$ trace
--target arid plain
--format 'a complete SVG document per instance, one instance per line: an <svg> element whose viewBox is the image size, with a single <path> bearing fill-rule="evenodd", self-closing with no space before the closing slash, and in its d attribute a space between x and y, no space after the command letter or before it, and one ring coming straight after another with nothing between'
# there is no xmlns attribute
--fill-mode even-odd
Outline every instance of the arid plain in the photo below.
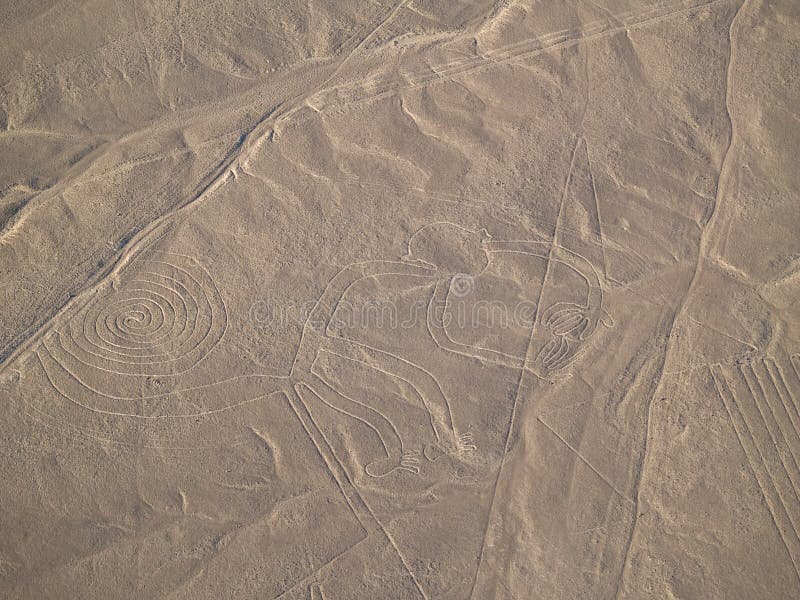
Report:
<svg viewBox="0 0 800 600"><path fill-rule="evenodd" d="M0 8L0 597L12 599L283 599L287 600L754 599L800 598L800 8L797 0L6 0Z"/></svg>

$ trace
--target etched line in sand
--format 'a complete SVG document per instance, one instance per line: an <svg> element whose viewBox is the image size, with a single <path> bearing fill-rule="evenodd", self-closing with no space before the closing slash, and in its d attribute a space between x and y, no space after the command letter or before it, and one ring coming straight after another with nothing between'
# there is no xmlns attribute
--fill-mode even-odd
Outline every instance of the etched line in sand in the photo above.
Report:
<svg viewBox="0 0 800 600"><path fill-rule="evenodd" d="M320 584L316 583L309 585L308 592L308 600L325 600L323 595L322 588Z"/></svg>
<svg viewBox="0 0 800 600"><path fill-rule="evenodd" d="M200 365L224 338L228 322L226 305L210 274L192 258L172 253L158 253L148 257L136 274L113 281L107 294L96 294L89 304L42 340L36 352L46 375L55 389L81 406L109 414L125 414L116 400L150 399L170 394L145 393L146 383L160 378L165 381L185 375ZM89 407L79 399L95 396L101 401ZM182 394L191 390L197 393L210 385L181 388ZM103 406L114 406L114 410L103 410Z"/></svg>
<svg viewBox="0 0 800 600"><path fill-rule="evenodd" d="M298 113L298 108L306 104L313 106L312 98L329 90L323 90L302 96L299 106L279 106L265 114L255 125L245 130L240 139L223 159L217 168L210 172L191 197L154 221L123 249L122 261L129 260L128 253L133 252L155 234L161 225L205 200L224 184L234 179L242 164L246 163L250 154L257 151L265 137L271 138L279 121L294 118ZM585 32L571 41L572 44L625 31L634 26L639 26L655 20L697 9L728 0L712 0L708 2L688 6L684 3L669 6L679 6L683 8L640 19L621 28L609 29L588 36ZM4 370L15 356L34 342L31 337L23 346L18 346L10 358L0 365L0 371ZM487 61L490 65L505 63L497 60L482 59L482 63L471 68L483 67ZM538 52L565 46L562 41L546 48L538 48ZM408 86L394 87L390 91L397 89L410 89ZM374 93L367 97L355 101L377 97ZM442 79L442 75L437 75L437 80ZM649 14L652 10L640 13ZM39 331L33 337L38 337ZM382 90L379 95L386 93ZM430 82L421 82L425 85ZM352 104L347 102L342 105Z"/></svg>
<svg viewBox="0 0 800 600"><path fill-rule="evenodd" d="M791 482L794 499L800 504L798 493L800 489L800 468L798 464L796 452L800 449L800 439L789 418L786 407L781 398L774 380L762 360L755 363L745 363L739 367L749 392L754 399L760 415L765 425L772 443L778 451L782 466Z"/></svg>
<svg viewBox="0 0 800 600"><path fill-rule="evenodd" d="M499 485L503 475L512 440L520 397L525 379L526 369L520 369L511 412L506 430L506 441L500 465L492 487L492 492L489 510L482 536L481 548L478 557L469 596L470 599L474 597L481 569L484 563L488 535L496 505ZM551 269L552 249L558 243L558 226L564 212L565 202L577 155L579 139L577 139L573 150L569 169L566 176L555 227L551 241L551 249L548 253L545 271L535 310L535 316L528 341L523 364L527 364L530 356L534 351L534 336L536 332L536 324L540 318L540 308Z"/></svg>
<svg viewBox="0 0 800 600"><path fill-rule="evenodd" d="M508 217L514 217L523 222L531 222L544 228L549 232L546 237L550 237L555 226L555 222L535 217L519 206L500 204L496 202L469 200L462 195L443 192L426 190L420 187L409 186L394 182L383 182L376 180L369 180L353 175L344 175L345 181L353 185L382 192L396 193L400 190L433 201L468 208L486 209L491 212L502 212ZM601 237L584 239L582 243L598 248L603 258L603 265L607 265L606 252L610 249L636 263L643 269L649 261L635 250L616 241L611 237ZM583 237L585 232L579 228L560 223L559 227L562 232L578 237ZM630 285L623 285L604 273L605 280L617 283L618 287L630 289ZM633 230L628 230L627 235L646 241L642 236ZM666 303L663 291L658 289L662 303ZM641 298L649 303L658 304L648 297ZM598 226L602 231L602 222ZM657 274L654 270L651 275ZM598 206L598 219L600 215ZM594 182L592 177L592 187Z"/></svg>
<svg viewBox="0 0 800 600"><path fill-rule="evenodd" d="M367 531L368 535L377 532L384 537L391 546L399 558L417 590L422 598L428 600L427 596L409 565L408 561L400 550L396 543L383 526L355 488L346 471L339 460L335 455L330 444L322 431L318 426L307 407L307 403L302 400L303 391L316 395L308 385L298 384L289 397L291 405L301 422L304 428L328 467L351 508Z"/></svg>
<svg viewBox="0 0 800 600"><path fill-rule="evenodd" d="M537 420L549 431L583 463L593 472L616 494L623 500L629 504L634 505L633 500L617 488L609 478L602 474L600 470L596 467L577 449L539 416Z"/></svg>
<svg viewBox="0 0 800 600"><path fill-rule="evenodd" d="M598 274L586 259L562 247L524 240L496 241L484 230L471 230L450 222L428 224L416 232L408 242L408 252L402 261L372 261L352 264L340 271L326 287L306 321L290 376L292 380L309 384L324 405L365 424L375 432L382 443L386 457L368 463L366 473L372 476L384 476L397 469L418 473L420 450L426 458L475 450L476 446L470 432L456 430L451 404L435 376L420 365L395 354L338 336L330 326L344 297L358 282L381 276L406 276L428 282L434 289L426 311L427 331L437 348L446 352L466 356L490 364L524 370L544 380L558 378L577 355L603 318L601 289ZM587 288L585 304L557 302L538 314L539 324L549 332L551 340L538 350L534 360L497 351L477 345L469 346L453 342L438 311L447 307L450 297L463 295L457 284L480 275L499 253L513 253L545 259L546 264L556 263L564 265L582 278ZM356 401L330 383L315 365L322 354L328 354L362 365L403 383L427 410L428 422L436 437L436 444L423 448L410 448L388 416L372 407ZM455 258L448 252L457 247L460 255Z"/></svg>
<svg viewBox="0 0 800 600"><path fill-rule="evenodd" d="M356 490L311 410L323 404L349 419L365 424L383 444L384 456L361 461L368 477L383 477L395 471L415 476L422 471L425 459L432 462L445 455L457 455L478 450L469 428L461 431L454 422L459 406L453 406L433 372L400 355L340 336L333 322L337 311L356 284L384 276L411 278L413 290L431 286L424 332L431 335L431 305L441 297L446 308L452 297L462 298L471 291L472 278L480 275L500 255L518 255L539 259L544 270L526 355L517 357L479 346L439 344L432 334L432 346L450 354L462 355L519 372L517 396L525 373L547 380L560 375L603 319L602 294L598 273L587 259L558 243L558 227L550 246L531 240L494 240L486 230L473 230L448 221L425 225L410 237L403 260L375 260L350 264L339 271L325 287L306 320L290 371L283 376L251 375L157 392L145 392L149 379L185 381L221 342L227 327L227 309L210 275L192 258L162 253L145 257L139 269L110 286L42 342L36 351L47 379L57 392L76 406L111 418L139 418L142 428L163 418L177 419L212 414L222 419L235 408L254 401L271 402L271 394L283 393L356 516L368 531L379 531L397 547ZM355 400L345 383L332 382L320 364L331 357L385 376L426 411L425 418L407 416L408 424L433 434L434 444L421 448L411 446L390 416L370 403L370 398ZM573 274L586 290L584 303L553 301L547 310L539 310L552 270L557 264ZM537 325L551 337L541 348L534 348L533 337ZM505 437L505 452L498 468L502 470L513 425L513 413ZM225 399L221 407L203 407L205 398ZM414 573L398 551L412 578ZM190 411L181 407L188 398Z"/></svg>
<svg viewBox="0 0 800 600"><path fill-rule="evenodd" d="M480 346L459 344L448 333L445 321L435 311L440 307L447 309L450 291L447 282L440 282L435 288L433 300L429 306L427 323L430 334L439 347L448 351L478 359L484 362L519 369L525 369L542 379L558 377L560 372L576 358L585 341L590 337L600 323L610 324L611 319L603 310L603 293L598 273L591 263L584 257L561 246L537 241L516 240L502 241L489 237L485 245L491 259L501 255L521 255L552 261L569 269L584 281L587 290L586 301L582 304L567 302L555 302L540 313L540 324L550 332L551 340L541 349L532 363L526 362L524 356L516 356Z"/></svg>
<svg viewBox="0 0 800 600"><path fill-rule="evenodd" d="M712 377L761 492L766 502L773 521L798 575L800 577L800 537L797 532L800 521L800 500L798 496L800 475L796 458L800 449L797 426L796 398L792 396L800 382L796 372L790 375L777 359L765 358L748 363L728 365L716 364L709 367Z"/></svg>
<svg viewBox="0 0 800 600"><path fill-rule="evenodd" d="M371 100L404 90L415 89L493 66L509 64L516 60L532 57L553 50L614 35L686 12L697 10L731 0L711 0L703 2L687 2L669 3L641 11L627 11L611 18L591 22L580 28L564 29L490 50L474 57L447 62L405 73L403 81L380 82L383 74L355 84L345 84L316 92L308 98L307 103L315 112L324 112L331 108L344 108L357 103Z"/></svg>

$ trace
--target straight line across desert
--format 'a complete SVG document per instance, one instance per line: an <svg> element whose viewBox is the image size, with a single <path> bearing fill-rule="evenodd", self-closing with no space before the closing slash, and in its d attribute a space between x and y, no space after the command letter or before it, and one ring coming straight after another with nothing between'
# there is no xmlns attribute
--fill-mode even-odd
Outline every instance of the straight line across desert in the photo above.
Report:
<svg viewBox="0 0 800 600"><path fill-rule="evenodd" d="M0 5L0 598L12 600L222 599L283 600L800 599L800 50L800 1L782 0L1 0Z"/></svg>

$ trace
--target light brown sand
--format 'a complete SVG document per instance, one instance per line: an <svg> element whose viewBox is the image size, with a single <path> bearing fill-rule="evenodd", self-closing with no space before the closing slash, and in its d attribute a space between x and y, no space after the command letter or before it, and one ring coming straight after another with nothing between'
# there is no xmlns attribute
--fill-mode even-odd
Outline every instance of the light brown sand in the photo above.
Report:
<svg viewBox="0 0 800 600"><path fill-rule="evenodd" d="M800 598L800 263L800 5L794 0L241 0L9 1L0 4L0 468L0 598L368 599Z"/></svg>

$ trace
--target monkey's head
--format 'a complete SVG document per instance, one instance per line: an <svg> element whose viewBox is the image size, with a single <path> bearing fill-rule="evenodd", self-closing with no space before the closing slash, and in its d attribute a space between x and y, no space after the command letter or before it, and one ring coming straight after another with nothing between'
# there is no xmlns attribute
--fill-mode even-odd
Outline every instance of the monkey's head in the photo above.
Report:
<svg viewBox="0 0 800 600"><path fill-rule="evenodd" d="M408 254L402 259L411 262L421 262L432 266L441 272L451 275L459 274L478 275L488 266L489 258L485 245L492 238L485 229L471 230L452 223L442 222L424 226L413 235L408 244Z"/></svg>

